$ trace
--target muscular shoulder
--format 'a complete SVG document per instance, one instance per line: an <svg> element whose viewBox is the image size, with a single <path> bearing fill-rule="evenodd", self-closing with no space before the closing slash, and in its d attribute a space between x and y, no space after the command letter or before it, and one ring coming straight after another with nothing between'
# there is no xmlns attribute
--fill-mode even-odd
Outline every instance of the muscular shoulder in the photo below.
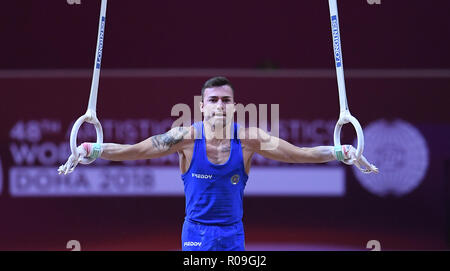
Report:
<svg viewBox="0 0 450 271"><path fill-rule="evenodd" d="M196 134L196 130L193 125L188 127L176 127L172 128L169 132L171 133L173 137L179 139L180 141L181 142L185 144L193 143L195 139Z"/></svg>
<svg viewBox="0 0 450 271"><path fill-rule="evenodd" d="M261 144L265 142L270 140L270 135L268 134L263 130L257 127L248 127L244 128L240 128L238 132L238 137L241 141L243 148L250 150L255 151L260 148Z"/></svg>
<svg viewBox="0 0 450 271"><path fill-rule="evenodd" d="M150 137L153 144L153 146L159 149L170 149L175 148L176 150L180 150L192 142L193 142L195 134L195 130L193 126L189 127L174 127L166 133Z"/></svg>

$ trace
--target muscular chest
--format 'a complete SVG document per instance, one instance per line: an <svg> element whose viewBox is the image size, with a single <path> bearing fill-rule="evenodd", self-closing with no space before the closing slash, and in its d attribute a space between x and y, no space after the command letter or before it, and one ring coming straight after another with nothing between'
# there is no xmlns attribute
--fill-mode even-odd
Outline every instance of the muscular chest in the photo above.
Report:
<svg viewBox="0 0 450 271"><path fill-rule="evenodd" d="M206 152L208 160L212 163L217 164L222 164L226 163L230 155L231 149L229 141L228 144L206 144ZM180 164L181 173L185 173L187 171L192 160L193 154L194 142L186 147L183 151L179 152ZM249 151L243 145L242 147L245 169L248 174L251 164L251 159L254 153Z"/></svg>
<svg viewBox="0 0 450 271"><path fill-rule="evenodd" d="M212 163L217 164L223 164L227 162L230 154L231 149L231 145L229 141L228 142L216 143L210 143L206 142L206 152L208 160Z"/></svg>

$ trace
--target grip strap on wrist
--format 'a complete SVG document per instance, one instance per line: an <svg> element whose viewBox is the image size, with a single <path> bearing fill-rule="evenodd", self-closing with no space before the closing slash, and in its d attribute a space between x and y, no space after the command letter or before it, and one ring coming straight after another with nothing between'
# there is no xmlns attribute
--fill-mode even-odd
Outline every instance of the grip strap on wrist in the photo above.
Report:
<svg viewBox="0 0 450 271"><path fill-rule="evenodd" d="M344 155L342 150L342 146L340 145L338 145L334 147L335 155L337 160L339 161L343 161L344 159Z"/></svg>
<svg viewBox="0 0 450 271"><path fill-rule="evenodd" d="M101 145L100 143L95 143L93 144L92 145L92 149L90 155L89 153L89 158L93 158L94 159L98 158L101 154L102 150Z"/></svg>

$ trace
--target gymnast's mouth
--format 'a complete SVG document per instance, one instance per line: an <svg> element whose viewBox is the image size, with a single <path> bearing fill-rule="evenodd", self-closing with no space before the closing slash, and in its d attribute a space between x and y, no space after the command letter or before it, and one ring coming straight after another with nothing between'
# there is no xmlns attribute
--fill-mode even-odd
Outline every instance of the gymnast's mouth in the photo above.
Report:
<svg viewBox="0 0 450 271"><path fill-rule="evenodd" d="M214 112L213 115L215 117L225 117L226 115L226 113L224 112Z"/></svg>

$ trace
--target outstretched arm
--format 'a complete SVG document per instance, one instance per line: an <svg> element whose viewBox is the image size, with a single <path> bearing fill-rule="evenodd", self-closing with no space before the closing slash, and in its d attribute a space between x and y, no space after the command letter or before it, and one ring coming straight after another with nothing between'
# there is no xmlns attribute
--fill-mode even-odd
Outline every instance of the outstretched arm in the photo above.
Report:
<svg viewBox="0 0 450 271"><path fill-rule="evenodd" d="M108 160L119 161L157 158L163 156L171 154L182 149L189 141L194 139L194 131L193 127L176 127L163 134L153 136L143 141L133 145L110 143L99 144L97 143L84 143L77 147L78 157L76 157L72 154L64 165L60 166L58 170L59 174L66 174L72 172L75 168L77 164L85 158L92 160L92 161L99 157Z"/></svg>
<svg viewBox="0 0 450 271"><path fill-rule="evenodd" d="M342 156L340 157L336 155L336 151L334 146L299 147L296 146L282 139L270 135L258 128L246 128L241 136L242 140L247 147L254 152L259 154L267 158L289 163L324 163L338 159L346 162L354 159L354 164L363 170L366 169L370 172L378 173L378 169L374 165L370 164L364 156L361 156L360 159L356 160L356 151L354 147L350 145L343 145L340 151Z"/></svg>
<svg viewBox="0 0 450 271"><path fill-rule="evenodd" d="M165 133L153 136L143 141L133 145L126 145L111 143L102 144L102 150L100 158L108 160L118 161L129 160L149 159L161 157L178 151L182 145L181 143L187 134L191 133L191 129L187 127L176 127Z"/></svg>
<svg viewBox="0 0 450 271"><path fill-rule="evenodd" d="M270 135L261 129L252 127L245 129L245 135L241 134L245 137L241 141L254 152L273 160L290 163L325 163L336 159L334 155L334 148L331 146L303 147L298 147L282 139Z"/></svg>

